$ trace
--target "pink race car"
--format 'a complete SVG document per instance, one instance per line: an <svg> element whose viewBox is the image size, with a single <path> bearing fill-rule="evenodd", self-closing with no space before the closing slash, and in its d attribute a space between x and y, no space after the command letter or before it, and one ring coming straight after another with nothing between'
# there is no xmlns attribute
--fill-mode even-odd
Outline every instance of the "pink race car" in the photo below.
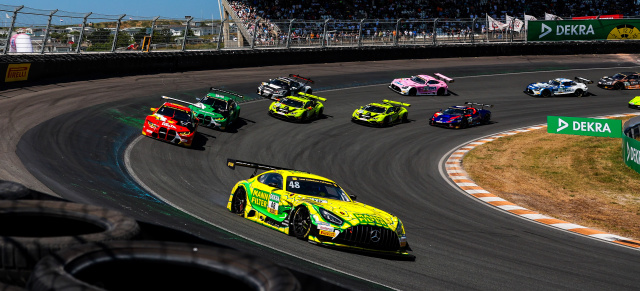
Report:
<svg viewBox="0 0 640 291"><path fill-rule="evenodd" d="M389 86L390 89L400 94L413 96L418 95L435 95L442 96L448 94L448 83L454 82L454 80L439 73L435 73L436 78L429 75L419 75L408 78L394 79Z"/></svg>

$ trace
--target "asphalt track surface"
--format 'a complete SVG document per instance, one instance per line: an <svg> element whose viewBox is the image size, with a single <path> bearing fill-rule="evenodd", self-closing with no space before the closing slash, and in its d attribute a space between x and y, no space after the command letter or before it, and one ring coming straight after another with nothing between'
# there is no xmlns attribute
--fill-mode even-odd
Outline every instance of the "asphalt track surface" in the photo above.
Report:
<svg viewBox="0 0 640 291"><path fill-rule="evenodd" d="M528 83L554 78L579 76L595 80L604 75L638 69L637 56L633 55L429 59L268 67L152 75L34 86L0 92L1 125L7 138L2 142L0 178L23 183L31 188L77 201L112 207L142 220L181 229L205 239L264 257L297 271L322 278L338 286L354 290L498 289L522 289L639 290L640 252L634 250L537 224L480 203L452 187L441 174L440 159L453 148L470 140L511 129L545 123L548 115L587 117L629 112L626 103L639 91L606 91L591 84L589 97L534 98L521 93ZM403 221L416 261L404 261L318 247L250 222L225 210L233 183L249 177L253 170L240 168L233 171L226 167L227 157L309 171L333 179L360 201L398 215ZM242 103L240 124L228 132L202 128L192 150L140 136L143 117L162 103L161 94L191 100L213 85L254 97L258 82L292 72L315 79L314 93L325 98L325 118L303 125L279 120L267 116L268 100L258 100ZM429 127L427 120L436 110L467 101L493 104L491 124L460 130ZM384 98L409 103L409 123L385 128L374 128L350 123L350 114L358 107ZM403 97L386 88L390 79L436 71L456 79L449 96Z"/></svg>

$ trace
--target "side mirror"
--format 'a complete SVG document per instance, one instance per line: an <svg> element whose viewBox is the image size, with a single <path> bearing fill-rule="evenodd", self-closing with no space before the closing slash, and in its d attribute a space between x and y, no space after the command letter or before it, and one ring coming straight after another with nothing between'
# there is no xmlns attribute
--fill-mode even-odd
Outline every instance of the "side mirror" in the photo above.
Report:
<svg viewBox="0 0 640 291"><path fill-rule="evenodd" d="M348 196L352 199L350 200L356 201L357 196L355 195L350 195Z"/></svg>
<svg viewBox="0 0 640 291"><path fill-rule="evenodd" d="M268 187L269 186L273 188L280 189L280 187L277 183L271 182L273 183L268 183Z"/></svg>
<svg viewBox="0 0 640 291"><path fill-rule="evenodd" d="M150 110L155 112L157 109L158 108L150 108Z"/></svg>

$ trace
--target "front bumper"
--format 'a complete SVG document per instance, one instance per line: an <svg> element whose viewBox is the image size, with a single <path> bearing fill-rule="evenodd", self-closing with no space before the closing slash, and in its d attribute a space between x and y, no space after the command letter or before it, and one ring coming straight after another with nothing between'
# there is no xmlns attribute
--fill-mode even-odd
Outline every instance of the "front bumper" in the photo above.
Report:
<svg viewBox="0 0 640 291"><path fill-rule="evenodd" d="M268 114L273 117L284 120L293 121L302 121L302 114L298 116L291 114L287 114L285 113L272 110L269 110Z"/></svg>
<svg viewBox="0 0 640 291"><path fill-rule="evenodd" d="M410 88L404 89L403 89L397 85L392 83L387 87L393 91L402 95L408 95Z"/></svg>
<svg viewBox="0 0 640 291"><path fill-rule="evenodd" d="M379 120L376 118L372 118L368 119L363 117L356 116L352 116L352 122L360 124L369 125L373 125L378 126L382 125L383 121L384 120Z"/></svg>
<svg viewBox="0 0 640 291"><path fill-rule="evenodd" d="M523 91L523 92L528 95L533 96L538 96L542 95L540 94L541 90L540 92L539 90L537 94L534 90L528 88Z"/></svg>
<svg viewBox="0 0 640 291"><path fill-rule="evenodd" d="M430 125L434 126L450 128L461 128L462 123L461 121L453 122L448 122L436 121L432 119L430 121Z"/></svg>
<svg viewBox="0 0 640 291"><path fill-rule="evenodd" d="M285 94L273 90L273 89L267 87L260 86L257 90L258 95L265 97L271 98L278 97L284 97Z"/></svg>
<svg viewBox="0 0 640 291"><path fill-rule="evenodd" d="M370 225L356 225L343 230L336 236L332 237L321 235L316 227L312 227L309 237L309 241L325 246L331 247L342 248L378 254L397 255L414 257L407 252L410 249L405 237L399 238L397 234L392 230L381 227ZM375 231L380 235L377 241L373 241L370 234Z"/></svg>
<svg viewBox="0 0 640 291"><path fill-rule="evenodd" d="M628 107L632 109L640 109L640 105L628 104Z"/></svg>
<svg viewBox="0 0 640 291"><path fill-rule="evenodd" d="M153 138L171 143L185 146L190 147L192 143L193 139L195 135L195 131L191 132L188 136L180 136L175 130L169 129L165 127L159 126L157 128L153 128L145 124L142 131L142 135L148 136Z"/></svg>

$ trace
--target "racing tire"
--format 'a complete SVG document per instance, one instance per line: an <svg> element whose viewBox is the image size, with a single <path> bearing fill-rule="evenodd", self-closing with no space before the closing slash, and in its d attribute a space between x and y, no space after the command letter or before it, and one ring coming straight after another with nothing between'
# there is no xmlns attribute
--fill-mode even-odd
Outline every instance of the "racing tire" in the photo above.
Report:
<svg viewBox="0 0 640 291"><path fill-rule="evenodd" d="M409 96L416 96L417 92L418 91L414 88L411 88L408 93Z"/></svg>
<svg viewBox="0 0 640 291"><path fill-rule="evenodd" d="M433 120L431 118L429 121L429 125L434 126L435 126L435 124Z"/></svg>
<svg viewBox="0 0 640 291"><path fill-rule="evenodd" d="M240 188L237 188L232 199L231 204L231 212L239 215L243 217L244 217L244 215L247 203L247 199L246 190L242 187L238 187Z"/></svg>
<svg viewBox="0 0 640 291"><path fill-rule="evenodd" d="M31 194L31 190L23 185L15 182L0 180L0 200L13 200L24 199Z"/></svg>
<svg viewBox="0 0 640 291"><path fill-rule="evenodd" d="M63 249L81 244L94 242L99 243L116 240L125 240L135 237L141 230L136 220L116 211L101 207L68 202L37 200L15 200L13 201L0 201L0 253L3 257L0 261L0 281L12 284L24 284L29 277L36 263L44 257Z"/></svg>
<svg viewBox="0 0 640 291"><path fill-rule="evenodd" d="M580 89L576 89L576 91L574 93L576 97L583 97L584 95L584 91L583 91Z"/></svg>
<svg viewBox="0 0 640 291"><path fill-rule="evenodd" d="M408 123L408 113L407 113L403 115L402 114L401 121L403 123Z"/></svg>
<svg viewBox="0 0 640 291"><path fill-rule="evenodd" d="M490 122L491 115L490 114L486 114L484 118L482 119L481 123L484 125L491 123Z"/></svg>
<svg viewBox="0 0 640 291"><path fill-rule="evenodd" d="M469 126L469 124L467 120L465 118L461 123L460 129L461 127L461 129L468 128Z"/></svg>
<svg viewBox="0 0 640 291"><path fill-rule="evenodd" d="M317 115L317 118L322 118L324 116L323 112L323 108L320 108Z"/></svg>
<svg viewBox="0 0 640 291"><path fill-rule="evenodd" d="M312 94L312 89L308 89L306 93L308 94Z"/></svg>
<svg viewBox="0 0 640 291"><path fill-rule="evenodd" d="M388 116L384 118L382 125L382 127L386 127L390 126L390 117Z"/></svg>
<svg viewBox="0 0 640 291"><path fill-rule="evenodd" d="M543 90L540 95L543 97L550 97L551 95L550 91L548 90Z"/></svg>
<svg viewBox="0 0 640 291"><path fill-rule="evenodd" d="M444 96L445 94L444 92L446 91L442 88L440 88L439 90L438 88L437 95L438 96Z"/></svg>
<svg viewBox="0 0 640 291"><path fill-rule="evenodd" d="M311 227L311 221L309 211L306 207L302 206L298 206L292 214L292 218L291 225L294 236L299 239L303 240L307 240L310 233Z"/></svg>
<svg viewBox="0 0 640 291"><path fill-rule="evenodd" d="M300 122L304 123L307 122L308 122L309 118L308 116L308 112L304 112L301 117Z"/></svg>
<svg viewBox="0 0 640 291"><path fill-rule="evenodd" d="M265 290L276 291L301 290L301 284L289 270L262 258L229 249L198 244L160 241L117 241L105 243L90 243L65 249L52 256L47 256L38 263L27 283L28 290L195 290L218 283L229 287L233 285L235 290Z"/></svg>
<svg viewBox="0 0 640 291"><path fill-rule="evenodd" d="M620 90L624 89L624 85L620 82L616 83L613 87L614 90Z"/></svg>

